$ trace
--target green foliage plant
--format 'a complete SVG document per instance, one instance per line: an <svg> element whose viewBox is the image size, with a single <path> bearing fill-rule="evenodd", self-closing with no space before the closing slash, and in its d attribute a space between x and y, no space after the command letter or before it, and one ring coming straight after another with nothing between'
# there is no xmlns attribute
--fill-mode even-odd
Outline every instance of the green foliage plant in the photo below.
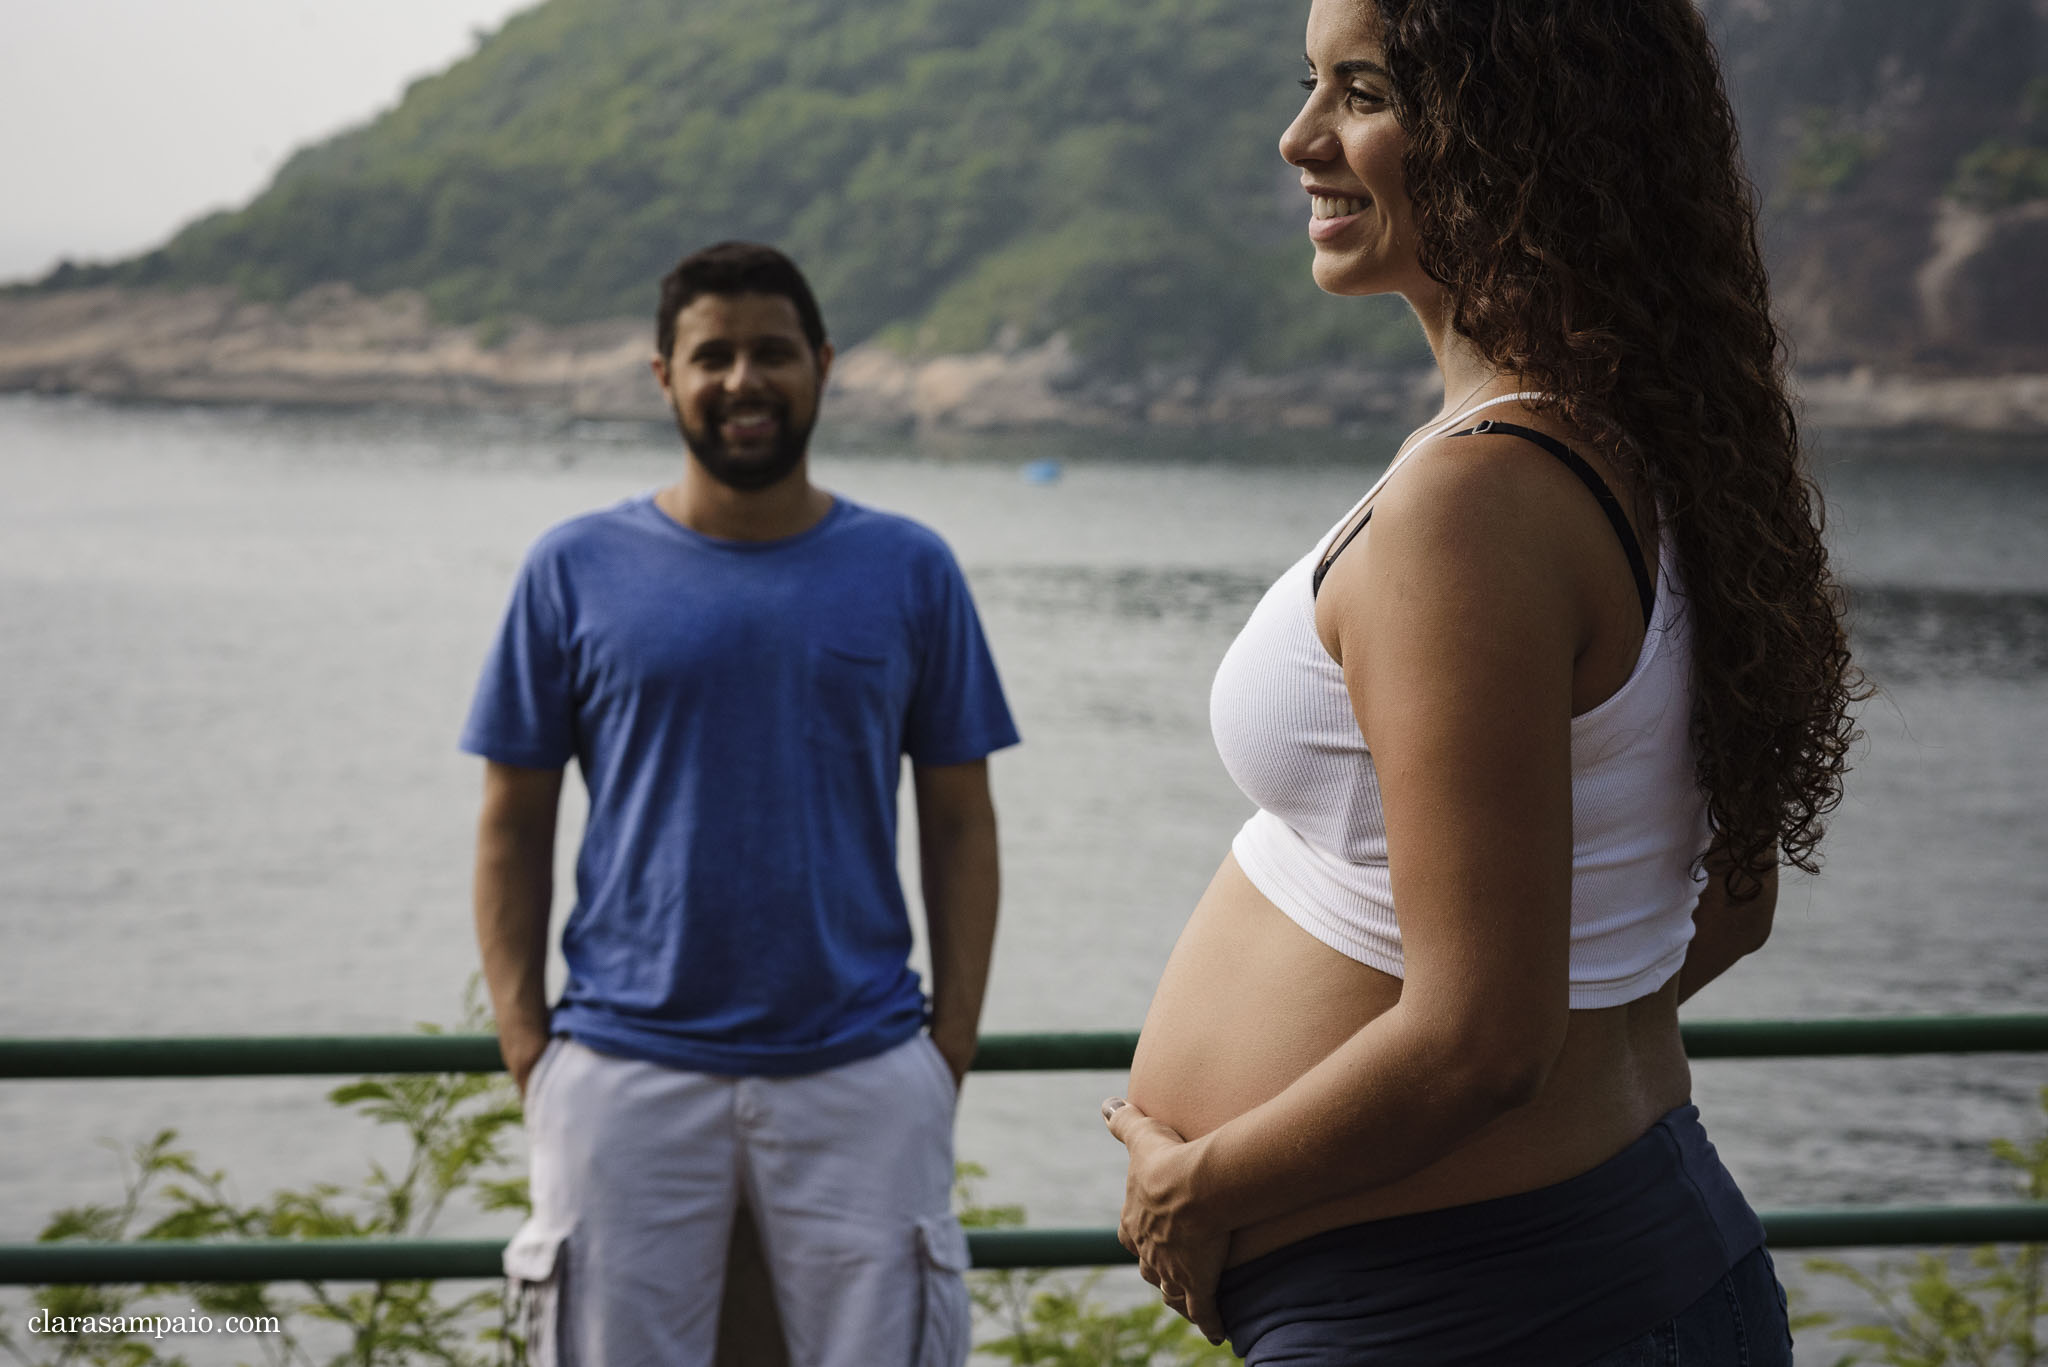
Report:
<svg viewBox="0 0 2048 1367"><path fill-rule="evenodd" d="M45 287L232 285L251 298L278 301L335 280L368 295L416 289L442 321L474 325L501 314L552 323L652 315L655 281L686 250L732 236L775 243L804 264L842 349L884 333L928 353L979 350L1012 334L1031 344L1062 332L1078 357L1109 375L1227 363L1249 367L1378 359L1377 344L1396 336L1405 363L1423 354L1413 325L1389 335L1376 311L1319 295L1308 278L1307 201L1274 144L1295 111L1303 9L1218 0L767 0L549 0L516 14L461 61L414 84L394 109L295 155L250 205L195 221L156 249L120 263L64 267Z"/></svg>
<svg viewBox="0 0 2048 1367"><path fill-rule="evenodd" d="M1212 1346L1200 1332L1157 1300L1119 1310L1096 1299L1101 1270L1079 1276L1047 1269L997 1269L970 1273L970 1294L985 1320L998 1327L998 1336L977 1344L976 1353L1028 1367L1215 1367L1240 1361L1226 1346ZM988 1174L978 1164L960 1163L956 1176L956 1200L962 1224L971 1229L1011 1228L1025 1224L1023 1207L980 1205L973 1184Z"/></svg>
<svg viewBox="0 0 2048 1367"><path fill-rule="evenodd" d="M2021 96L2015 136L1991 138L1973 148L1960 159L1946 194L1956 201L1982 210L1993 210L2048 198L2048 75L2031 80Z"/></svg>
<svg viewBox="0 0 2048 1367"><path fill-rule="evenodd" d="M1878 1319L1834 1328L1832 1338L1855 1346L1836 1361L1836 1367L1872 1362L1887 1367L2044 1367L2048 1362L2048 1246L2031 1244L2009 1247L1983 1246L1963 1254L1920 1253L1905 1269L1882 1264L1871 1274L1836 1259L1809 1259L1808 1269L1849 1282L1869 1296ZM2048 1201L2048 1132L2026 1145L2000 1139L1990 1146L1998 1160L2015 1170L2019 1192L2030 1201ZM2040 1096L2043 1112L2048 1114L2048 1087Z"/></svg>
<svg viewBox="0 0 2048 1367"><path fill-rule="evenodd" d="M1780 190L1788 194L1812 200L1825 199L1853 188L1869 165L1884 151L1884 141L1877 135L1860 129L1840 110L1812 106L1800 112L1798 144L1784 172Z"/></svg>
<svg viewBox="0 0 2048 1367"><path fill-rule="evenodd" d="M1975 208L1993 210L2048 198L2048 148L1993 138L1977 146L1960 160L1948 193L1951 198Z"/></svg>
<svg viewBox="0 0 2048 1367"><path fill-rule="evenodd" d="M498 350L508 342L517 330L513 320L502 314L492 314L478 323L474 331L475 344L484 351Z"/></svg>
<svg viewBox="0 0 2048 1367"><path fill-rule="evenodd" d="M375 1123L401 1129L409 1154L396 1170L377 1162L356 1191L325 1183L247 1204L237 1198L224 1171L202 1167L168 1129L132 1150L119 1204L62 1209L42 1229L40 1242L83 1242L422 1237L431 1232L452 1199L464 1197L484 1210L526 1208L526 1180L507 1171L505 1144L522 1119L518 1097L504 1074L362 1077L331 1090L329 1101ZM496 1285L458 1296L438 1295L435 1282L422 1278L344 1287L324 1282L49 1286L34 1291L32 1304L54 1318L131 1317L157 1313L166 1300L214 1316L274 1317L282 1329L251 1339L265 1367L389 1367L417 1363L481 1367L524 1356L506 1326L502 1289ZM185 1357L165 1354L163 1341L144 1331L22 1337L0 1324L0 1345L18 1362L44 1367L183 1367ZM338 1352L315 1347L305 1331L316 1324L338 1332L311 1336L346 1343Z"/></svg>

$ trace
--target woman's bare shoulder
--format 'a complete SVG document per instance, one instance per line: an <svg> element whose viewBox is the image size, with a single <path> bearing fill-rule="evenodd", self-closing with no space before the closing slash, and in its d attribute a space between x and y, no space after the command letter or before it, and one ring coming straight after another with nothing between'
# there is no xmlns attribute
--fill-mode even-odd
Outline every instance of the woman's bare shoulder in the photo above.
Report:
<svg viewBox="0 0 2048 1367"><path fill-rule="evenodd" d="M1429 437L1414 450L1373 501L1371 519L1358 543L1332 566L1323 590L1337 607L1369 594L1371 585L1409 584L1421 573L1449 588L1520 590L1530 573L1566 566L1587 529L1586 516L1601 517L1575 476L1556 460L1523 438L1501 432Z"/></svg>

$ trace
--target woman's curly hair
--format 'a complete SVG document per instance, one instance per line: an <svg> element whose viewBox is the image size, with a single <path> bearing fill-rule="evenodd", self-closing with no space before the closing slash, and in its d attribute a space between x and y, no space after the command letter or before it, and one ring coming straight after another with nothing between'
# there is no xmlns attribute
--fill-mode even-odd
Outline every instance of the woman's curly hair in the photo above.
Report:
<svg viewBox="0 0 2048 1367"><path fill-rule="evenodd" d="M1673 531L1695 629L1697 775L1738 897L1779 860L1812 872L1826 816L1838 802L1855 731L1849 708L1866 692L1846 646L1841 599L1821 538L1819 495L1805 469L1758 241L1756 199L1739 161L1735 123L1704 23L1692 0L1377 0L1423 268L1450 292L1453 326L1500 369L1555 397L1547 406L1651 492Z"/></svg>

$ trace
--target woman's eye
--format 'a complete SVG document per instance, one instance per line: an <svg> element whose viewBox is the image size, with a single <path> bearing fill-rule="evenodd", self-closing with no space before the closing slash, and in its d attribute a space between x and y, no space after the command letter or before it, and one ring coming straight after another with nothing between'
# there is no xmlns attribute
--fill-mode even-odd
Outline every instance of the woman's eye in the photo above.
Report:
<svg viewBox="0 0 2048 1367"><path fill-rule="evenodd" d="M1385 98L1361 88L1351 88L1346 90L1344 97L1347 105L1355 109L1374 109L1385 105ZM1298 83L1305 92L1313 93L1318 87L1318 79L1312 75L1300 79Z"/></svg>

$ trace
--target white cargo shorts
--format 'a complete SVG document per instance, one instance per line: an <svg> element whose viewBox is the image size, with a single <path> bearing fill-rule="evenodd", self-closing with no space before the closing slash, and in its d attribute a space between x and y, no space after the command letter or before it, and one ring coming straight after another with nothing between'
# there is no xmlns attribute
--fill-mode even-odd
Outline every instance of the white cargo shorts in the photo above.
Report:
<svg viewBox="0 0 2048 1367"><path fill-rule="evenodd" d="M599 1053L561 1036L551 1042L529 1079L525 1116L531 1151L533 1214L505 1251L504 1268L521 1307L529 1361L541 1367L711 1367L727 1250L737 1204L745 1202L757 1227L793 1367L962 1367L970 1347L966 1238L950 1209L956 1086L937 1047L923 1033L879 1055L819 1073L793 1077L730 1077L694 1073Z"/></svg>

